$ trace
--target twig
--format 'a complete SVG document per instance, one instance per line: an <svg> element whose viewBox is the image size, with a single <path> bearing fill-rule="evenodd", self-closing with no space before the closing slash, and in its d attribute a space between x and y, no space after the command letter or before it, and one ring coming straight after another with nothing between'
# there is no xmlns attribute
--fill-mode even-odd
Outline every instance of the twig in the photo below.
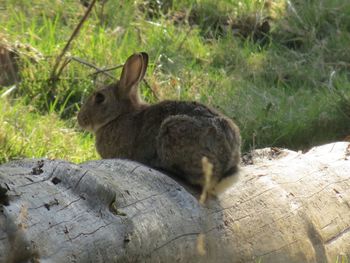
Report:
<svg viewBox="0 0 350 263"><path fill-rule="evenodd" d="M90 67L96 70L96 72L92 73L92 75L96 75L100 73L106 75L114 80L118 80L113 75L107 72L108 71L109 71L123 67L123 65L119 65L111 67L106 69L102 69L93 64L82 59L77 57L69 57L65 62L63 65L65 66L66 65L72 60L78 62L82 64ZM147 87L152 93L158 101L160 100L159 96L157 94L150 85L147 81L146 79L143 79L144 82Z"/></svg>
<svg viewBox="0 0 350 263"><path fill-rule="evenodd" d="M58 72L57 71L57 76L60 76L64 68L70 63L71 59L72 58L66 58L63 63Z"/></svg>
<svg viewBox="0 0 350 263"><path fill-rule="evenodd" d="M193 30L193 27L190 27L186 32L184 37L181 41L178 47L177 48L178 52L181 48L182 49L183 44L184 44L192 30Z"/></svg>
<svg viewBox="0 0 350 263"><path fill-rule="evenodd" d="M120 68L124 66L122 63L121 65L119 65L108 68L98 70L90 75L96 75L100 73L104 73L105 72L114 70Z"/></svg>
<svg viewBox="0 0 350 263"><path fill-rule="evenodd" d="M92 0L84 15L73 32L62 51L60 54L56 59L51 75L50 80L54 80L58 79L59 75L60 74L56 74L57 70L60 65L62 59L65 54L68 50L73 40L79 32L83 24L92 10L92 9L95 4L97 0ZM58 71L60 73L61 73L64 67L65 65L66 67L67 63L64 63Z"/></svg>
<svg viewBox="0 0 350 263"><path fill-rule="evenodd" d="M107 72L106 72L102 69L101 69L98 67L80 58L76 57L70 57L70 59L78 62L85 65L90 67L96 70L96 72L101 72L101 73L106 75L115 80L117 79L111 74Z"/></svg>
<svg viewBox="0 0 350 263"><path fill-rule="evenodd" d="M299 21L302 25L305 25L304 21L302 19L299 15L295 8L294 7L291 1L289 0L287 0L287 4L290 9L295 15Z"/></svg>
<svg viewBox="0 0 350 263"><path fill-rule="evenodd" d="M152 93L158 101L160 100L159 96L157 94L146 80L147 79L143 79L144 82L147 87L148 88L149 88Z"/></svg>

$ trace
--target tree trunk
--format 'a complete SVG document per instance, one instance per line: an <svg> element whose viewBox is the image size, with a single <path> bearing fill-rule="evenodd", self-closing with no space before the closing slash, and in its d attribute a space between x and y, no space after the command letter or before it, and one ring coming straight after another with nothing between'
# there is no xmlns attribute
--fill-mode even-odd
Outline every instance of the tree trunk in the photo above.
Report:
<svg viewBox="0 0 350 263"><path fill-rule="evenodd" d="M197 262L335 262L340 255L350 258L350 159L350 145L344 142L326 145L314 148L305 154L273 148L254 151L251 160L252 164L242 167L239 181L217 199L210 199L203 208L192 193L171 178L157 171L134 162L123 160L97 160L77 165L64 161L43 159L14 161L0 166L0 262Z"/></svg>

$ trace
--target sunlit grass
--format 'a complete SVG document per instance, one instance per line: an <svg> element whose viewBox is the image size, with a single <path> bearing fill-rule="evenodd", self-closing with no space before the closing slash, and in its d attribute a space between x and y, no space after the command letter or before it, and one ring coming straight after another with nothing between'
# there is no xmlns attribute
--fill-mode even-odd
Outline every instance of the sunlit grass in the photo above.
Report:
<svg viewBox="0 0 350 263"><path fill-rule="evenodd" d="M350 13L350 2L346 0L322 1L262 1L246 0L242 1L220 0L215 4L211 1L157 1L161 5L153 10L140 8L146 1L103 1L98 4L74 41L67 56L79 57L101 68L122 64L131 53L144 50L150 54L150 65L146 77L153 91L145 85L141 86L142 96L149 102L166 99L197 100L218 108L238 122L242 132L244 152L257 147L276 146L304 149L314 145L344 138L350 131L350 32L350 17L343 14ZM83 135L76 128L74 117L82 101L95 87L94 70L75 61L71 61L63 71L60 79L54 83L48 81L56 57L62 49L85 10L80 1L16 0L3 0L0 5L5 8L0 10L0 32L13 44L16 40L30 45L42 53L43 58L35 62L27 57L21 60L20 67L21 82L6 104L2 103L0 115L2 134L1 163L17 157L45 156L61 158L77 161L98 158L92 149L92 139ZM266 17L270 18L271 31L264 41L255 41L251 31L243 39L231 30L230 25L244 21L250 29L262 22ZM44 146L29 130L44 138L46 124L51 120L53 133L49 133L51 139ZM16 134L13 120L18 112L24 116L19 123L25 133L12 136L6 134ZM100 75L97 81L108 82L113 80ZM109 73L117 77L121 74L118 69Z"/></svg>
<svg viewBox="0 0 350 263"><path fill-rule="evenodd" d="M41 158L56 158L68 160L75 162L80 162L91 159L98 158L94 149L93 141L90 136L84 135L69 127L54 113L43 115L38 114L34 108L30 106L21 105L21 103L10 104L3 99L0 99L0 162L6 162L12 159L23 158L25 157L30 158L34 157Z"/></svg>
<svg viewBox="0 0 350 263"><path fill-rule="evenodd" d="M336 259L335 263L349 263L349 259L347 255L343 254L339 255L338 255Z"/></svg>

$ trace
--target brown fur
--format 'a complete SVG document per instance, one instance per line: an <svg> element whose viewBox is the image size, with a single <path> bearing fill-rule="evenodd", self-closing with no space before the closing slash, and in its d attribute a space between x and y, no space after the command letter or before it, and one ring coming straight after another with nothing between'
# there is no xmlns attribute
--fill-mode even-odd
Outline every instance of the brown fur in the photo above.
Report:
<svg viewBox="0 0 350 263"><path fill-rule="evenodd" d="M134 160L150 166L174 173L194 185L203 185L202 157L206 156L214 166L213 175L215 184L222 179L235 173L240 159L240 135L239 130L232 120L213 109L196 102L174 101L165 101L152 105L148 105L142 102L138 94L137 86L144 76L147 66L148 56L145 52L130 56L124 66L120 81L95 92L88 99L82 107L78 115L78 122L84 128L93 132L96 137L96 148L102 158L124 158Z"/></svg>

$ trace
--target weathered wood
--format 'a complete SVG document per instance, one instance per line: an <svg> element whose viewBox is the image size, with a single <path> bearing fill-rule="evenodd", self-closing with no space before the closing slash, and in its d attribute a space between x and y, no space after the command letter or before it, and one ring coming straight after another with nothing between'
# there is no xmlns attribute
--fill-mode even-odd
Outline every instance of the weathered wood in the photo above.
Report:
<svg viewBox="0 0 350 263"><path fill-rule="evenodd" d="M164 174L134 162L122 160L99 160L77 165L57 160L20 160L0 166L1 205L0 210L0 262L25 262L29 260L40 262L322 262L335 262L338 255L344 254L350 258L350 159L350 145L344 142L317 147L304 154L286 150L266 149L255 151L253 155L253 164L243 167L238 182L217 199L211 199L205 208L199 205L197 199L178 183ZM205 234L204 243L206 255L202 256L197 248L197 239L200 233Z"/></svg>

